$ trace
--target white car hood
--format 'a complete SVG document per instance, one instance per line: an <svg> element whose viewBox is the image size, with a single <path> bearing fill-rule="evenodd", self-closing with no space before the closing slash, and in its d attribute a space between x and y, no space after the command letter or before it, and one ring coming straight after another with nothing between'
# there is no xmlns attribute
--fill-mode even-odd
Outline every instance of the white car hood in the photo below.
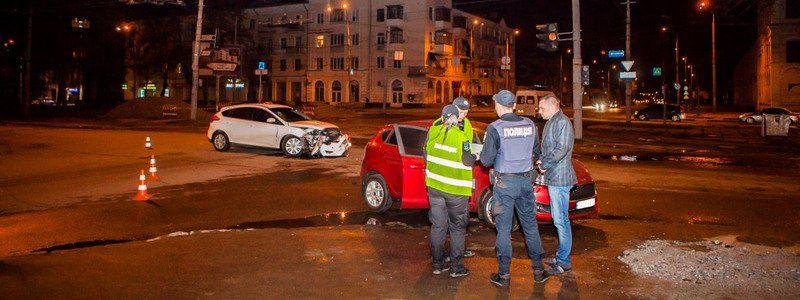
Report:
<svg viewBox="0 0 800 300"><path fill-rule="evenodd" d="M310 121L305 121L291 122L287 124L292 127L297 127L317 129L322 130L328 128L337 128L338 130L338 126L335 125L330 123L320 121L312 120L308 120Z"/></svg>

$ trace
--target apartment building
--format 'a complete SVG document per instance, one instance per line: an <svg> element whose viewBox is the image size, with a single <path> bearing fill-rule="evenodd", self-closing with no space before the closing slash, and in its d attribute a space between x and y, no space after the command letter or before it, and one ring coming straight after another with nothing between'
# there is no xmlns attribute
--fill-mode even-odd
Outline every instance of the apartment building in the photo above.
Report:
<svg viewBox="0 0 800 300"><path fill-rule="evenodd" d="M305 3L248 9L244 11L244 20L269 70L270 83L263 85L264 100L283 103L312 102L386 104L396 107L448 102L459 95L472 96L493 94L502 89L514 89L514 31L501 20L496 22L452 8L452 0L354 0L346 1L310 0ZM501 57L508 55L512 62L509 70L501 70Z"/></svg>
<svg viewBox="0 0 800 300"><path fill-rule="evenodd" d="M800 0L759 0L758 5L758 37L754 46L744 57L735 69L734 84L734 104L741 106L754 106L758 109L769 107L782 107L795 111L800 111Z"/></svg>

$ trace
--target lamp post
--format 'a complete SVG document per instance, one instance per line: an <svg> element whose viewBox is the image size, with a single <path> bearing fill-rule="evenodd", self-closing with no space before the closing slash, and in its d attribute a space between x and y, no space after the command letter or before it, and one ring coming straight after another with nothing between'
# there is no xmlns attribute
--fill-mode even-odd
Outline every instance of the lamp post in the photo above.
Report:
<svg viewBox="0 0 800 300"><path fill-rule="evenodd" d="M510 83L510 63L508 68L506 68L506 72L505 85L507 90L511 90ZM509 44L510 36L506 36L506 56L510 58L510 49ZM520 32L517 28L513 32L514 36L518 36Z"/></svg>
<svg viewBox="0 0 800 300"><path fill-rule="evenodd" d="M135 41L132 41L131 32L133 28L130 24L120 24L114 29L118 32L124 33L126 38L126 46L128 43L132 44L132 52L130 56L131 66L131 71L133 78L133 82L132 89L133 100L136 100L138 92L138 87L136 81L136 70L135 65L136 45Z"/></svg>
<svg viewBox="0 0 800 300"><path fill-rule="evenodd" d="M716 62L716 30L715 19L716 19L714 11L710 9L710 4L705 0L698 3L698 9L701 11L709 11L712 16L711 27L712 33L711 37L712 53L712 111L716 113L717 103L717 82L716 75L717 77Z"/></svg>
<svg viewBox="0 0 800 300"><path fill-rule="evenodd" d="M675 39L674 56L675 54L675 83L680 84L680 75L679 66L680 62L679 55L679 38L677 32L671 31L674 35ZM661 26L661 32L664 33L671 32L667 26ZM676 93L676 102L679 106L680 102L680 93L679 89ZM666 94L664 98L664 102L666 105Z"/></svg>

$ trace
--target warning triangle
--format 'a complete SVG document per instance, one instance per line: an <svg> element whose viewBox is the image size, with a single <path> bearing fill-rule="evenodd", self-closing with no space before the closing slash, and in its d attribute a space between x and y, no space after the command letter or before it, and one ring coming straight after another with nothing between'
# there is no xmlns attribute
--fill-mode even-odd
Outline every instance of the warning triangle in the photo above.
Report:
<svg viewBox="0 0 800 300"><path fill-rule="evenodd" d="M634 61L621 61L621 63L626 71L630 71L634 63Z"/></svg>

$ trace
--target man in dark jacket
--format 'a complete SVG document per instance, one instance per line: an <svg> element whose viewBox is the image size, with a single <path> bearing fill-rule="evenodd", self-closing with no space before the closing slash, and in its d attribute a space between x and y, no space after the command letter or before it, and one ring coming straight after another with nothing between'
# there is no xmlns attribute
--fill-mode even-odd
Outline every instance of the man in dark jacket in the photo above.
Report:
<svg viewBox="0 0 800 300"><path fill-rule="evenodd" d="M568 214L569 206L569 191L576 184L577 180L571 160L574 142L574 132L570 121L560 109L560 101L554 96L545 96L540 102L541 113L543 118L547 120L542 133L542 149L540 161L537 162L541 171L544 175L550 198L552 219L557 232L559 242L555 260L546 261L551 267L547 270L549 274L559 274L571 271L571 263L570 256L572 240L570 222Z"/></svg>

